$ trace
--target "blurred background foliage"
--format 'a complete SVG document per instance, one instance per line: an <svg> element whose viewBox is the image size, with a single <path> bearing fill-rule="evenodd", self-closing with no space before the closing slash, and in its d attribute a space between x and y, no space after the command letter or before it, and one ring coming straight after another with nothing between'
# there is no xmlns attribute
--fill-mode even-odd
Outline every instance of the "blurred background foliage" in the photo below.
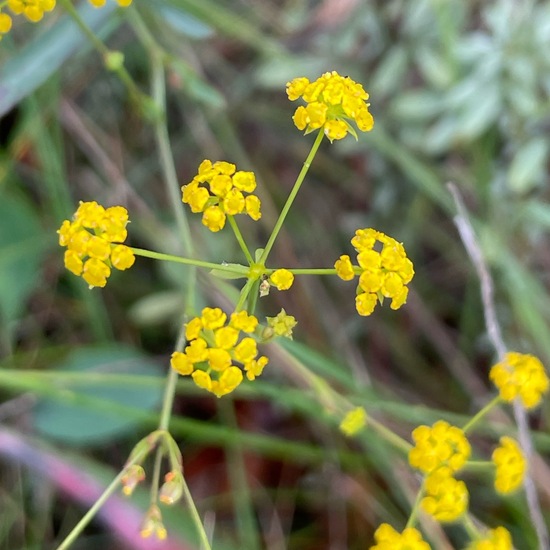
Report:
<svg viewBox="0 0 550 550"><path fill-rule="evenodd" d="M271 361L262 379L219 401L180 381L171 428L183 451L186 477L217 548L360 549L371 545L373 529L384 520L403 528L418 484L403 458L370 432L351 442L338 433L337 422L295 367L299 361L406 438L415 424L442 418L460 422L491 396L486 374L495 356L486 336L478 282L452 222L454 211L445 183L453 180L464 195L495 280L498 312L508 346L550 362L548 131L550 127L550 6L547 2L429 0L403 1L134 0L134 5L164 53L156 58L140 38L131 11L79 6L82 15L111 48L124 52L126 66L142 90L149 92L152 65L164 62L167 72L168 126L180 184L189 182L202 159L227 160L256 173L264 214L259 224L243 223L248 240L262 247L312 143L293 126L284 83L296 76L315 78L329 69L351 77L369 90L376 126L370 134L322 146L271 257L272 267L329 267L340 254L351 252L349 241L357 227L375 227L403 242L417 269L408 305L396 313L386 306L365 319L355 314L353 287L335 279L299 277L291 290L260 300L261 314L274 315L282 306L299 320L294 342L269 346ZM55 232L81 199L129 208L131 245L176 254L182 251L159 169L152 127L60 7L37 25L20 22L0 44L0 343L1 431L0 546L9 550L56 547L92 502L90 483L106 484L122 466L132 445L155 426L163 381L181 317L187 268L139 258L132 270L114 275L105 289L89 291L83 282L64 270ZM183 506L165 512L171 541L144 545L133 536L147 499L145 491L133 500L113 504L127 525L105 515L88 529L74 548L194 548L194 535ZM490 476L468 476L473 514L490 526L505 524L519 549L536 547L522 494L504 500L493 495ZM229 231L213 235L192 218L193 240L203 260L243 261ZM238 289L201 271L198 304L230 308ZM467 543L462 529L422 523L433 548L461 548ZM538 451L548 455L548 405L531 416ZM534 472L547 510L550 498L548 469L540 459ZM486 422L481 431L491 439L512 429L510 424ZM479 440L480 456L488 456L490 444Z"/></svg>

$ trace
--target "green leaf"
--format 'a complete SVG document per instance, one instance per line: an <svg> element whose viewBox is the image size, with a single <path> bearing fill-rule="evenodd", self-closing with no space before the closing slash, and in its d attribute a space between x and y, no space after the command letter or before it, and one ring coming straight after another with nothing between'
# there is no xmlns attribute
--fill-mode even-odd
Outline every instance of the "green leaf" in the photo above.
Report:
<svg viewBox="0 0 550 550"><path fill-rule="evenodd" d="M63 65L83 44L87 44L87 40L74 22L68 16L64 16L55 25L28 44L20 51L11 56L0 70L0 115L4 114L25 97L32 93ZM98 30L117 6L113 1L101 9L97 9L88 4L83 5L79 12L82 17L93 30Z"/></svg>
<svg viewBox="0 0 550 550"><path fill-rule="evenodd" d="M548 138L538 137L530 140L521 147L519 149L515 155L508 174L508 185L511 190L517 193L525 193L544 181L545 170L549 149Z"/></svg>
<svg viewBox="0 0 550 550"><path fill-rule="evenodd" d="M195 17L183 10L174 7L168 4L159 3L157 9L158 14L165 20L165 22L175 30L191 38L198 39L205 39L211 37L213 33L213 29Z"/></svg>
<svg viewBox="0 0 550 550"><path fill-rule="evenodd" d="M90 372L89 382L84 386L74 381L63 385L66 398L63 402L49 398L41 399L33 411L35 428L42 434L73 445L97 445L129 432L139 424L138 419L121 416L114 407L111 411L109 405L119 405L133 407L146 411L153 409L161 401L162 391L161 387L141 386L136 385L129 387L107 382L100 376L94 384L94 376L103 372L125 374L154 376L158 373L158 368L151 360L134 349L118 345L90 348L83 348L72 352L60 366L54 366L55 370L71 372ZM100 409L97 405L88 403L87 398L101 399L105 406Z"/></svg>
<svg viewBox="0 0 550 550"><path fill-rule="evenodd" d="M21 315L26 301L32 291L38 284L41 275L40 268L45 251L47 240L34 212L21 198L4 194L0 202L0 319L5 322L13 321Z"/></svg>

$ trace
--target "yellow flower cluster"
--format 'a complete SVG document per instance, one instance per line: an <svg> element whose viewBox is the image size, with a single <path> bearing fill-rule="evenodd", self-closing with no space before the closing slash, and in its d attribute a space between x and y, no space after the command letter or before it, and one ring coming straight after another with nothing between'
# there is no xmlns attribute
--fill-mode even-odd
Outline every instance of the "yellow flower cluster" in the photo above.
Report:
<svg viewBox="0 0 550 550"><path fill-rule="evenodd" d="M371 228L357 230L351 242L357 252L358 267L353 265L348 255L343 255L336 261L334 266L339 277L346 281L352 280L357 273L359 277L356 300L356 308L359 314L365 316L372 314L378 301L382 302L384 297L392 299L391 309L398 309L405 303L408 295L408 284L414 276L413 263L408 259L403 245L387 235ZM382 250L374 250L379 242Z"/></svg>
<svg viewBox="0 0 550 550"><path fill-rule="evenodd" d="M376 545L371 546L369 550L431 550L429 544L423 540L421 533L416 528L407 528L401 533L397 532L393 527L386 523L382 523L377 529L374 535Z"/></svg>
<svg viewBox="0 0 550 550"><path fill-rule="evenodd" d="M497 528L490 530L484 538L479 540L474 541L468 546L467 550L513 550L513 545L510 533L503 527L497 527Z"/></svg>
<svg viewBox="0 0 550 550"><path fill-rule="evenodd" d="M244 311L232 314L228 324L227 316L220 308L203 308L201 317L193 318L186 326L186 337L189 343L184 352L173 352L171 359L171 367L182 375L191 375L196 385L209 391L220 397L233 391L243 380L242 370L233 364L234 361L241 363L250 381L260 376L269 359L264 356L257 357L258 353L256 340L248 336L239 341L240 333L252 334L258 325L258 319Z"/></svg>
<svg viewBox="0 0 550 550"><path fill-rule="evenodd" d="M22 15L28 20L32 22L38 22L42 20L44 13L52 11L56 6L56 0L6 0L8 2L0 2L3 6L6 3L13 14L18 15ZM6 13L0 11L0 41L3 34L8 33L12 26L12 18ZM93 6L98 7L105 5L106 0L88 0ZM132 0L116 0L120 7L128 7L132 2Z"/></svg>
<svg viewBox="0 0 550 550"><path fill-rule="evenodd" d="M66 247L64 258L65 267L75 275L80 276L92 287L104 287L111 272L111 267L121 270L125 270L132 266L135 260L134 254L130 248L122 244L127 236L126 226L129 220L127 210L121 206L114 206L106 209L95 201L91 202L82 202L73 217L73 221L65 220L58 231L60 245Z"/></svg>
<svg viewBox="0 0 550 550"><path fill-rule="evenodd" d="M245 213L257 222L261 216L261 204L259 198L252 194L256 187L256 181L254 172L236 171L236 165L222 161L213 163L209 160L204 160L199 167L198 173L190 183L182 187L182 202L188 204L194 213L203 212L202 223L213 232L220 231L225 225L227 215L232 216Z"/></svg>
<svg viewBox="0 0 550 550"><path fill-rule="evenodd" d="M515 440L504 435L500 440L500 446L496 448L492 455L492 460L496 466L495 489L502 494L507 494L513 492L519 488L522 484L526 473L527 463L521 449Z"/></svg>
<svg viewBox="0 0 550 550"><path fill-rule="evenodd" d="M360 131L365 132L372 130L375 121L368 109L369 105L366 101L370 97L360 84L347 77L341 76L335 71L325 73L315 81L311 82L305 77L296 78L287 84L287 95L290 100L294 101L301 97L306 102L307 106L299 106L292 119L299 130L304 130L308 133L321 128L330 141L342 139L349 133L357 137L355 130L348 121L353 120Z"/></svg>
<svg viewBox="0 0 550 550"><path fill-rule="evenodd" d="M362 428L366 426L367 422L367 413L363 407L357 407L357 408L350 410L344 417L339 426L340 430L347 436L350 437L354 435L359 432Z"/></svg>
<svg viewBox="0 0 550 550"><path fill-rule="evenodd" d="M412 433L412 437L415 442L415 446L409 453L409 464L425 473L430 473L443 466L448 467L455 472L462 468L471 454L471 447L464 433L460 428L451 425L445 421L439 420L431 427L424 425L415 428Z"/></svg>
<svg viewBox="0 0 550 550"><path fill-rule="evenodd" d="M490 371L490 378L495 384L499 390L500 396L504 401L511 402L517 397L527 409L537 406L549 388L549 379L542 364L539 359L532 355L515 352L508 352L503 361L493 366Z"/></svg>
<svg viewBox="0 0 550 550"><path fill-rule="evenodd" d="M421 506L423 510L434 517L437 521L444 522L450 522L456 520L465 513L468 506L468 491L464 482L453 477L453 471L450 467L443 466L427 475L424 482L425 495L421 501Z"/></svg>

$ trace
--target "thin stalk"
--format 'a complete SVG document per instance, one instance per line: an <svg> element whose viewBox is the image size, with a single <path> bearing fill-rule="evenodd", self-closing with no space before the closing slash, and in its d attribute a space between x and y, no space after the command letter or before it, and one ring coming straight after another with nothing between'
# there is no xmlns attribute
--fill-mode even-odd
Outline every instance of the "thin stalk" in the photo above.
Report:
<svg viewBox="0 0 550 550"><path fill-rule="evenodd" d="M295 275L333 275L337 274L336 269L332 268L301 268L297 269L289 268L284 268L286 269ZM269 275L277 269L268 269L266 273ZM358 274L361 271L358 269Z"/></svg>
<svg viewBox="0 0 550 550"><path fill-rule="evenodd" d="M229 214L227 218L229 222L241 249L243 252L250 266L254 261L245 241L234 217Z"/></svg>
<svg viewBox="0 0 550 550"><path fill-rule="evenodd" d="M77 10L74 6L71 0L60 0L64 8L78 26L89 40L97 51L102 55L104 62L106 62L108 56L113 52L99 39L82 18ZM143 99L144 95L139 89L131 76L122 64L114 68L108 67L108 69L116 73L120 79L127 88L135 100Z"/></svg>
<svg viewBox="0 0 550 550"><path fill-rule="evenodd" d="M237 441L233 441L226 446L226 451L228 460L229 476L232 489L233 504L235 508L235 516L240 536L240 547L249 550L259 549L261 546L258 537L257 529L246 472L246 468L243 455L242 448ZM229 400L221 400L219 410L227 425L233 430L238 430L238 424L234 408L234 402Z"/></svg>
<svg viewBox="0 0 550 550"><path fill-rule="evenodd" d="M418 492L410 515L405 528L413 527L415 525L421 500L424 494L424 480Z"/></svg>
<svg viewBox="0 0 550 550"><path fill-rule="evenodd" d="M168 254L156 252L138 248L130 247L134 254L139 256L146 257L163 261L168 261L212 270L223 271L228 273L239 274L245 276L249 272L247 267L234 264L227 265L214 263L190 258L185 258Z"/></svg>
<svg viewBox="0 0 550 550"><path fill-rule="evenodd" d="M270 252L280 231L288 213L296 197L314 158L318 150L324 136L323 128L321 128L300 172L288 198L276 223L258 263L265 265Z"/></svg>
<svg viewBox="0 0 550 550"><path fill-rule="evenodd" d="M481 536L479 531L475 525L470 515L469 514L465 514L462 519L462 524L465 530L468 534L471 540L474 541L479 540Z"/></svg>
<svg viewBox="0 0 550 550"><path fill-rule="evenodd" d="M475 414L462 428L463 432L466 433L485 415L502 401L500 397L501 396L497 396L492 400Z"/></svg>
<svg viewBox="0 0 550 550"><path fill-rule="evenodd" d="M192 519L197 529L201 542L201 550L211 550L211 546L206 532L192 496L189 489L184 477L182 482L183 490L183 496L184 500L188 507L191 514Z"/></svg>
<svg viewBox="0 0 550 550"><path fill-rule="evenodd" d="M367 426L371 426L381 437L406 454L414 447L412 445L379 422L375 420L369 416L367 419Z"/></svg>
<svg viewBox="0 0 550 550"><path fill-rule="evenodd" d="M145 449L140 453L139 453L129 462L125 466L113 480L97 500L57 548L57 550L66 550L75 542L78 537L95 516L108 499L117 489L120 484L123 477L129 467L140 462L147 453L149 449Z"/></svg>

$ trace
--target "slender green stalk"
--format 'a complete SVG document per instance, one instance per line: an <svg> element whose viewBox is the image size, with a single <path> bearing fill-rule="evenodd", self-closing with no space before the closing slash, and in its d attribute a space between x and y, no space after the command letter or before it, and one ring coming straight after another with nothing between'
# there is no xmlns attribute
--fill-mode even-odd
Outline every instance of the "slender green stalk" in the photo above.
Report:
<svg viewBox="0 0 550 550"><path fill-rule="evenodd" d="M99 39L82 18L77 10L74 6L71 0L59 0L66 11L86 36L95 48L102 56L105 63L113 52ZM109 69L116 73L132 95L134 99L138 101L143 99L144 95L139 89L131 76L121 62L114 67L108 66Z"/></svg>
<svg viewBox="0 0 550 550"><path fill-rule="evenodd" d="M373 429L382 437L397 448L404 452L407 455L413 447L412 445L379 422L375 420L369 416L367 420L367 426L372 426Z"/></svg>
<svg viewBox="0 0 550 550"><path fill-rule="evenodd" d="M243 309L249 295L251 291L254 287L257 281L253 279L248 279L246 283L242 289L240 294L239 299L235 307L235 312L239 312Z"/></svg>
<svg viewBox="0 0 550 550"><path fill-rule="evenodd" d="M189 224L181 201L180 188L171 151L170 142L166 124L166 98L165 73L161 57L155 49L150 53L152 69L152 95L155 103L162 115L154 124L157 147L159 154L163 177L175 220L183 242L183 247L186 253L193 257L193 244Z"/></svg>
<svg viewBox="0 0 550 550"><path fill-rule="evenodd" d="M206 532L197 509L195 503L191 494L188 486L184 476L183 481L183 496L184 500L188 507L192 517L192 519L197 529L201 542L201 550L211 550L211 546Z"/></svg>
<svg viewBox="0 0 550 550"><path fill-rule="evenodd" d="M462 524L467 533L472 541L479 540L481 536L479 531L475 525L470 515L466 513L462 518Z"/></svg>
<svg viewBox="0 0 550 550"><path fill-rule="evenodd" d="M502 401L499 395L491 401L481 409L463 426L462 430L466 433L486 414L493 408L498 405Z"/></svg>
<svg viewBox="0 0 550 550"><path fill-rule="evenodd" d="M412 527L415 525L418 512L420 508L420 503L422 498L424 494L424 480L417 494L412 510L406 525L406 528Z"/></svg>
<svg viewBox="0 0 550 550"><path fill-rule="evenodd" d="M242 449L238 441L233 441L226 446L226 451L228 460L229 476L232 490L231 491L235 512L236 523L239 529L240 535L240 547L249 550L259 549L261 546L258 538L257 527L248 483L245 464ZM231 400L219 400L219 410L226 424L233 430L238 430L238 424L234 408L234 402Z"/></svg>
<svg viewBox="0 0 550 550"><path fill-rule="evenodd" d="M308 268L298 269L284 268L286 269L295 275L333 275L337 274L336 269L332 268ZM272 273L276 269L268 269L267 272L268 275Z"/></svg>
<svg viewBox="0 0 550 550"><path fill-rule="evenodd" d="M146 257L163 261L168 261L198 267L246 276L248 272L248 267L232 264L225 265L189 258L185 258L168 254L130 247L135 255Z"/></svg>
<svg viewBox="0 0 550 550"><path fill-rule="evenodd" d="M240 230L234 217L235 216L228 215L227 219L228 219L229 223L242 250L249 264L252 264L254 260L253 259Z"/></svg>
<svg viewBox="0 0 550 550"><path fill-rule="evenodd" d="M314 158L318 150L324 136L323 129L320 129L316 139L306 159L288 198L275 225L272 233L260 258L259 263L265 265L270 252L279 233L290 209L296 197Z"/></svg>
<svg viewBox="0 0 550 550"><path fill-rule="evenodd" d="M141 453L139 453L129 462L125 466L113 480L98 499L57 548L57 550L66 550L73 544L84 529L87 526L107 500L117 489L120 484L123 477L129 467L140 462L147 453L148 449L144 449Z"/></svg>

